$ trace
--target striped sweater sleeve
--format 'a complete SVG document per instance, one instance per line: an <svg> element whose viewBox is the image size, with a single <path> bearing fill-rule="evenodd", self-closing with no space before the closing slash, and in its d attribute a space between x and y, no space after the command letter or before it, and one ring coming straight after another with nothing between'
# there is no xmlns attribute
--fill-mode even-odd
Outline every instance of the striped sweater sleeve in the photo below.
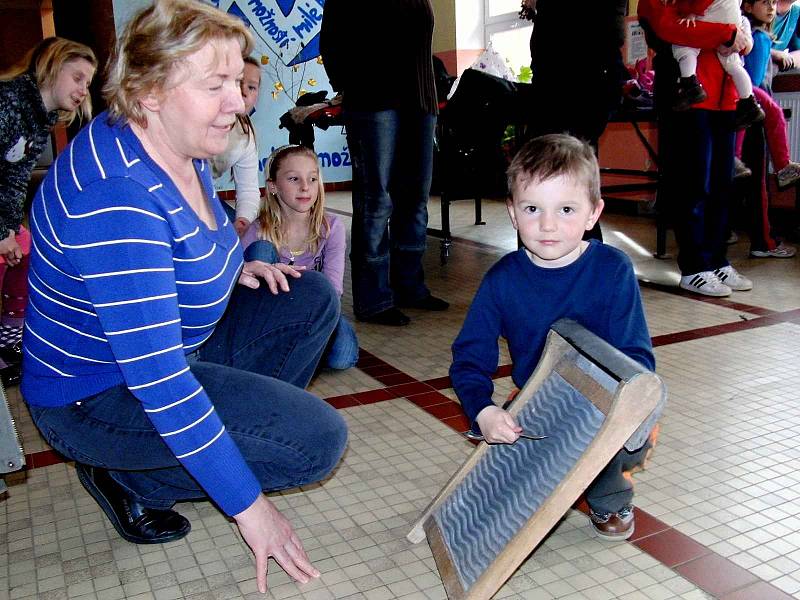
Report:
<svg viewBox="0 0 800 600"><path fill-rule="evenodd" d="M128 388L139 400L155 428L179 461L228 515L237 514L249 506L260 492L260 486L218 416L211 401L190 370L186 359L182 331L182 311L220 303L224 306L236 280L230 252L216 273L204 280L182 281L176 278L173 247L179 242L151 195L138 183L126 178L114 178L94 182L82 190L80 205L73 204L68 207L58 197L58 184L50 191L57 197L44 199L47 243L64 255L83 281L90 303L89 310L94 312ZM213 295L196 306L180 305L178 290L180 286L205 286ZM77 211L78 206L105 207L84 212ZM62 348L62 352L80 353L74 348ZM51 226L56 220L62 225L56 230Z"/></svg>

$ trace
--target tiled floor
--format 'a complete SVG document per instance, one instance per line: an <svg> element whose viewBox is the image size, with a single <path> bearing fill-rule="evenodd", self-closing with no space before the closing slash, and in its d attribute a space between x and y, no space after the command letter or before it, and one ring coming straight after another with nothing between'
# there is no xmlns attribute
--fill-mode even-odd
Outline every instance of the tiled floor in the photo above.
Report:
<svg viewBox="0 0 800 600"><path fill-rule="evenodd" d="M606 241L626 251L636 264L661 375L670 390L658 447L648 470L636 476L637 531L630 543L608 544L592 536L582 512L573 509L497 594L497 598L666 600L672 598L742 600L800 599L800 521L796 508L800 490L796 434L800 421L800 261L747 258L746 241L730 248L734 265L755 281L755 290L720 300L699 299L675 290L678 275L673 261L652 259L656 233L651 218L610 215L603 218ZM430 288L453 304L445 314L410 312L414 322L408 328L392 329L356 323L363 356L358 367L345 372L323 372L310 388L341 411L350 425L350 445L336 473L320 485L273 495L273 501L294 525L322 576L306 586L293 583L273 562L269 576L270 598L332 599L446 598L428 544L412 545L404 538L420 513L473 449L458 432L467 427L448 381L449 348L485 269L517 244L502 202L484 202L485 226L472 225L472 202L456 202L452 208L454 242L448 264L440 265L438 239L431 238L425 267ZM121 540L77 480L74 469L51 451L32 425L16 389L8 393L28 457L27 478L15 477L7 499L0 503L0 599L121 598L257 598L252 557L233 526L209 503L182 504L177 508L192 521L192 531L186 539L161 546L136 546ZM505 398L511 386L505 348L496 382L496 399ZM349 194L331 193L328 206L349 219ZM432 228L440 225L436 200L430 206ZM344 312L352 316L351 297L345 293Z"/></svg>

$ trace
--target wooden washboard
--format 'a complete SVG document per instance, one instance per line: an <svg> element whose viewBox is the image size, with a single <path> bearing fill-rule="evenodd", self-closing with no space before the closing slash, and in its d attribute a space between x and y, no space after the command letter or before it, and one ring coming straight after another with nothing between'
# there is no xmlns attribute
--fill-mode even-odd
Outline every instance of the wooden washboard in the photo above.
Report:
<svg viewBox="0 0 800 600"><path fill-rule="evenodd" d="M407 538L416 544L427 536L449 599L490 599L556 524L622 446L632 451L642 446L665 404L666 392L661 379L572 320L562 319L552 326L541 361L508 410L529 433L548 435L547 439L538 441L519 439L514 445L481 443L424 512Z"/></svg>

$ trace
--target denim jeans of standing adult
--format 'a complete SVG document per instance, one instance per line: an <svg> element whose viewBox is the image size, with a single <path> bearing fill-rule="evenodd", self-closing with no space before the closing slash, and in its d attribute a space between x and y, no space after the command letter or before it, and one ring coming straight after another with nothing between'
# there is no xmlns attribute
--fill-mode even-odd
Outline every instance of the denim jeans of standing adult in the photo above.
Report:
<svg viewBox="0 0 800 600"><path fill-rule="evenodd" d="M354 308L357 317L367 317L392 307L396 300L413 302L424 298L430 293L424 282L422 260L426 245L428 215L427 211L432 173L433 137L436 119L434 115L412 110L346 111L344 115L348 143L353 165L353 212L350 253Z"/></svg>
<svg viewBox="0 0 800 600"><path fill-rule="evenodd" d="M337 370L345 370L354 366L357 362L359 353L358 340L355 330L344 315L340 315L339 319L321 359L322 366ZM272 264L279 261L279 253L272 242L265 240L258 240L248 245L244 252L244 257L246 261L258 260Z"/></svg>
<svg viewBox="0 0 800 600"><path fill-rule="evenodd" d="M192 372L203 386L227 430L264 490L279 490L322 480L337 466L347 441L346 425L335 409L305 390L338 317L338 301L335 290L320 273L305 273L300 279L291 281L291 292L273 295L264 287L254 290L237 285L225 314L211 338L188 360ZM33 418L48 443L62 454L79 462L108 469L113 477L148 508L168 508L177 501L206 497L203 491L166 446L132 393L124 386L118 386L77 403L55 408L30 407Z"/></svg>
<svg viewBox="0 0 800 600"><path fill-rule="evenodd" d="M659 149L660 163L659 204L671 217L679 249L677 260L680 271L684 275L717 269L728 265L727 257L728 218L731 200L735 138L733 111L718 111L695 109L679 112L665 107L659 111Z"/></svg>

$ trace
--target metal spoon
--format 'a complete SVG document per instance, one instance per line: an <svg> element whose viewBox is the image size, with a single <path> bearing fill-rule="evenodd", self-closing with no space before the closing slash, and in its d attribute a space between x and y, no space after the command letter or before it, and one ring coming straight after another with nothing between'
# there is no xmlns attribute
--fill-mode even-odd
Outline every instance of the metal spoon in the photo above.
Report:
<svg viewBox="0 0 800 600"><path fill-rule="evenodd" d="M529 434L522 432L519 437L522 438L532 440L540 440L545 439L549 436L543 435L535 435Z"/></svg>
<svg viewBox="0 0 800 600"><path fill-rule="evenodd" d="M518 437L531 440L540 440L545 439L549 436L543 435L537 435L529 434L524 432ZM479 441L484 441L484 436L477 434L470 430L468 430L464 435L469 439Z"/></svg>

